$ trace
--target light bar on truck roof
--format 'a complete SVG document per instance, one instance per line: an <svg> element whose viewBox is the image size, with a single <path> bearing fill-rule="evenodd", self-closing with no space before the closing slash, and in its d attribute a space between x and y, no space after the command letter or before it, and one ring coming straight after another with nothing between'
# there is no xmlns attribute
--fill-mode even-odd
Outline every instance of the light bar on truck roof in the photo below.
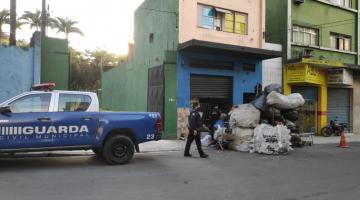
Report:
<svg viewBox="0 0 360 200"><path fill-rule="evenodd" d="M53 89L56 85L55 83L51 83L49 82L50 83L45 83L37 84L33 85L31 89L37 91L48 91Z"/></svg>

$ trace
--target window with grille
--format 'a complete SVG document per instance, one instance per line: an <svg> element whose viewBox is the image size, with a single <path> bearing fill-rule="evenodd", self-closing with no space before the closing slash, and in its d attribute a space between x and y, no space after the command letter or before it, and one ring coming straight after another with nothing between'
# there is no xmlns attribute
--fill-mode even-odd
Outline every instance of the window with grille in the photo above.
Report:
<svg viewBox="0 0 360 200"><path fill-rule="evenodd" d="M336 33L331 33L330 36L330 45L332 49L342 50L347 51L351 51L351 37L349 36L344 35Z"/></svg>
<svg viewBox="0 0 360 200"><path fill-rule="evenodd" d="M344 7L349 8L353 7L352 6L352 4L351 0L326 0L333 4Z"/></svg>
<svg viewBox="0 0 360 200"><path fill-rule="evenodd" d="M318 30L316 29L305 27L294 25L292 29L292 42L297 44L306 45L318 46L319 45L318 40Z"/></svg>
<svg viewBox="0 0 360 200"><path fill-rule="evenodd" d="M235 33L242 35L248 35L248 14L228 10L204 5L198 5L199 17L198 24L199 22L199 27L221 31Z"/></svg>

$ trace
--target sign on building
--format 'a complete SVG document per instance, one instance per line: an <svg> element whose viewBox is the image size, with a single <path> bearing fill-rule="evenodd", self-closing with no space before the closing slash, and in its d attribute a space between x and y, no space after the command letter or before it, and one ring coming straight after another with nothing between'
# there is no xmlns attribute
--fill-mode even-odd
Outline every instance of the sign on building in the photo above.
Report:
<svg viewBox="0 0 360 200"><path fill-rule="evenodd" d="M325 83L326 78L326 74L324 71L324 69L308 65L300 65L294 66L296 65L291 65L287 67L287 79L288 83L304 83L321 84Z"/></svg>
<svg viewBox="0 0 360 200"><path fill-rule="evenodd" d="M353 76L352 71L348 70L349 69L345 69L341 68L343 69L329 69L328 72L328 78L327 83L333 85L345 85L352 86L353 84Z"/></svg>

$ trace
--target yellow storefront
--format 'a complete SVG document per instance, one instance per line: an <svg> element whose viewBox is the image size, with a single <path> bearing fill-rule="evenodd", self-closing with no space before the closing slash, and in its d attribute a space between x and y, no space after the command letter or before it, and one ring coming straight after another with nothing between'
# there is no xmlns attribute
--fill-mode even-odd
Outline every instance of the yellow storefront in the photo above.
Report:
<svg viewBox="0 0 360 200"><path fill-rule="evenodd" d="M303 122L299 122L306 126L311 126L305 123L314 123L310 125L314 127L310 131L315 133L320 134L321 128L327 125L327 69L331 68L335 68L342 67L342 63L335 62L303 58L300 62L287 64L284 68L284 93L287 95L293 92L298 92L299 89L295 90L294 88L304 88L308 89L313 92L316 97L307 99L304 97L307 101L306 106L308 106L307 110L304 110ZM312 117L314 120L310 121Z"/></svg>

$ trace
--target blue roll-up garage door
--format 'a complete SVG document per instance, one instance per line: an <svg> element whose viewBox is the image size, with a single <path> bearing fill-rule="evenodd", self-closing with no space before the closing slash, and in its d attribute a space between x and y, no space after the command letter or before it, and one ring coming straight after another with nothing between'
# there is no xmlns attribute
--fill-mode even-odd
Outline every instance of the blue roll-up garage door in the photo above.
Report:
<svg viewBox="0 0 360 200"><path fill-rule="evenodd" d="M348 131L350 131L352 126L351 121L350 115L351 103L351 98L350 100L351 94L351 90L349 89L337 88L328 88L328 112L327 110L328 122L331 120L337 119L339 123L347 123L349 127L348 126Z"/></svg>
<svg viewBox="0 0 360 200"><path fill-rule="evenodd" d="M318 98L318 91L316 87L308 86L292 86L291 92L294 93L298 93L302 94L303 98L307 100L312 100L316 102L317 102Z"/></svg>

